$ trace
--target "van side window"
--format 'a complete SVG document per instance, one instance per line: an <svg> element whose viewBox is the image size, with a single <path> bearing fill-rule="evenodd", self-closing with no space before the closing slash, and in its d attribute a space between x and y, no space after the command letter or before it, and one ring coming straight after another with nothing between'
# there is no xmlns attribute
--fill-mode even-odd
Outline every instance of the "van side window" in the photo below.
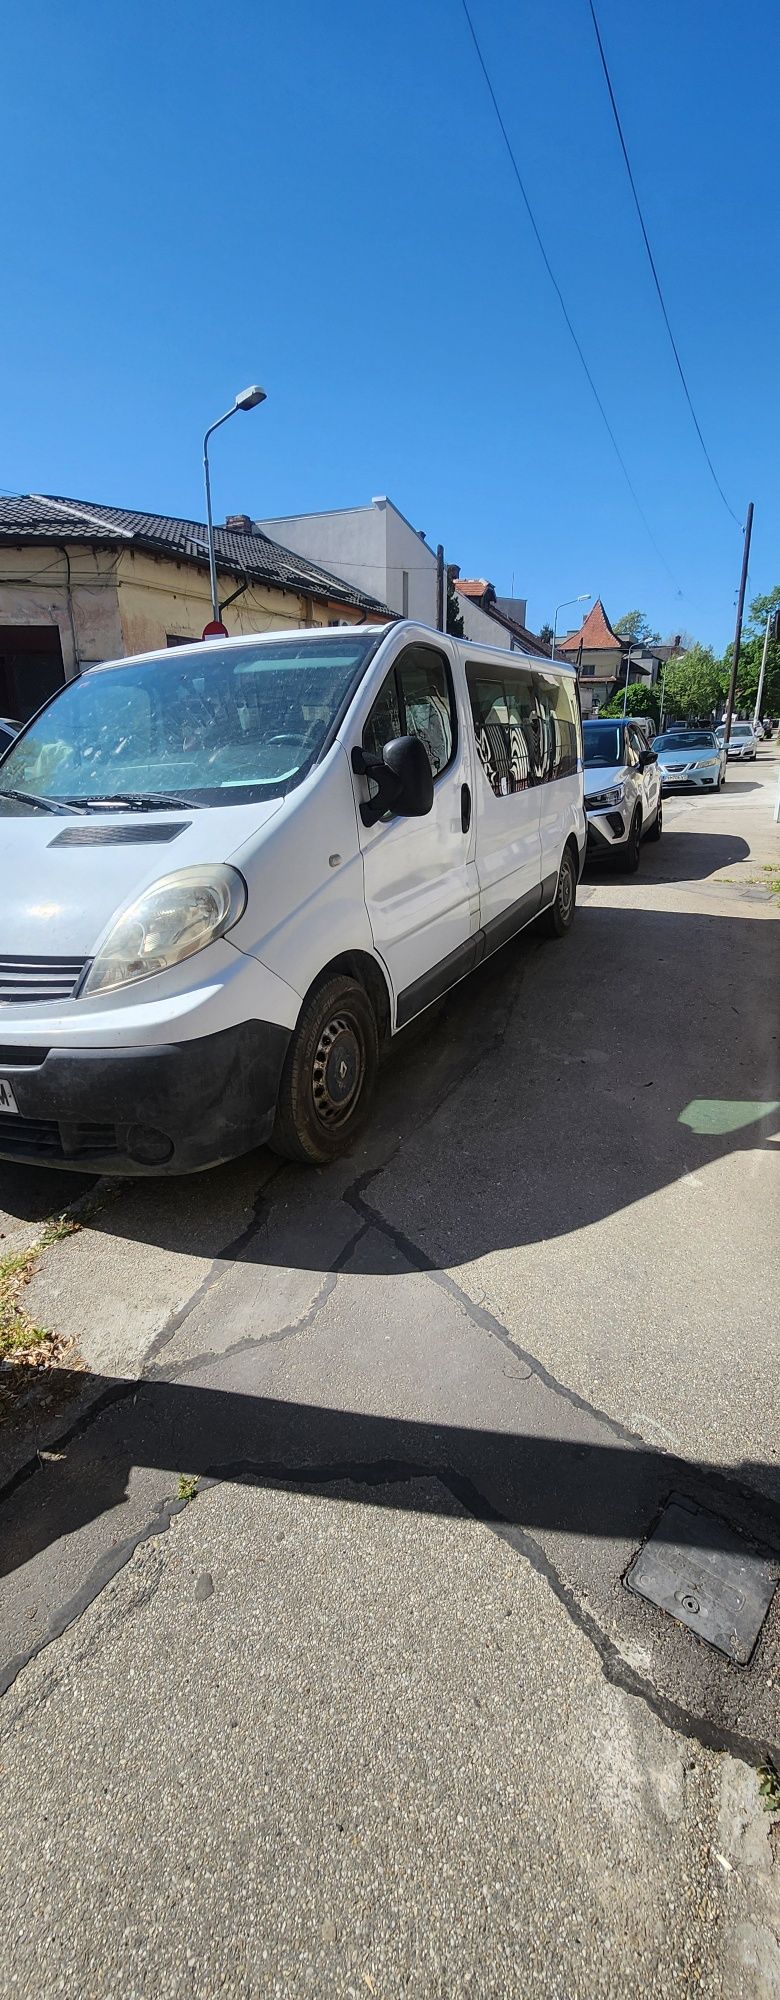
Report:
<svg viewBox="0 0 780 2000"><path fill-rule="evenodd" d="M534 676L537 703L540 715L543 740L544 777L549 781L576 775L580 753L579 722L574 684L537 672Z"/></svg>
<svg viewBox="0 0 780 2000"><path fill-rule="evenodd" d="M365 750L379 755L385 744L402 735L418 736L426 749L434 778L439 777L453 759L457 737L454 704L446 660L434 648L423 645L412 645L403 652L385 681L364 726L362 742Z"/></svg>
<svg viewBox="0 0 780 2000"><path fill-rule="evenodd" d="M540 780L541 731L530 672L482 666L472 662L465 665L477 750L487 780L495 796L503 797L525 790Z"/></svg>

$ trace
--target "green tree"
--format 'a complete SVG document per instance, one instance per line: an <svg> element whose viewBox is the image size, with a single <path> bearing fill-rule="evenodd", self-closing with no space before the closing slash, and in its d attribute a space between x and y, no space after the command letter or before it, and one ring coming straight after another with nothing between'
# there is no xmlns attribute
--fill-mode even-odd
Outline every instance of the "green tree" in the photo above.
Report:
<svg viewBox="0 0 780 2000"><path fill-rule="evenodd" d="M553 628L548 622L541 626L537 635L544 646L549 648L551 644L553 636Z"/></svg>
<svg viewBox="0 0 780 2000"><path fill-rule="evenodd" d="M461 637L465 635L459 601L451 570L447 567L446 578L446 630L451 635Z"/></svg>
<svg viewBox="0 0 780 2000"><path fill-rule="evenodd" d="M724 700L728 684L728 677L724 670L724 664L717 660L711 648L696 643L681 658L670 662L666 670L664 707L666 716L677 720L694 720L700 717L708 717Z"/></svg>
<svg viewBox="0 0 780 2000"><path fill-rule="evenodd" d="M767 618L780 604L780 584L768 593L758 596L751 601L741 644L737 676L735 706L753 714L757 695ZM761 707L762 713L780 714L780 644L770 638ZM727 681L731 670L732 648L724 656L723 666Z"/></svg>
<svg viewBox="0 0 780 2000"><path fill-rule="evenodd" d="M633 682L629 687L626 700L625 713L629 715L649 715L657 724L660 716L660 696L657 688ZM600 707L599 716L614 717L623 716L625 690L622 688L612 696L607 704Z"/></svg>
<svg viewBox="0 0 780 2000"><path fill-rule="evenodd" d="M659 636L657 632L652 631L645 613L639 610L631 610L618 619L613 628L617 635L628 639L632 646L658 640Z"/></svg>

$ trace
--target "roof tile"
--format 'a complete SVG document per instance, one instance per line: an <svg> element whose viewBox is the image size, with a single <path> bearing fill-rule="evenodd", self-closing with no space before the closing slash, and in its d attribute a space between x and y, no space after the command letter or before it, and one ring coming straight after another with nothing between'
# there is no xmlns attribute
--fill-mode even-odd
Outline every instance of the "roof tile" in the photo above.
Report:
<svg viewBox="0 0 780 2000"><path fill-rule="evenodd" d="M175 555L180 561L207 561L207 529L204 523L52 496L25 495L0 498L0 543L17 542L122 542L154 553ZM247 533L215 528L215 548L219 568L267 584L391 617L386 605L306 559L286 549L258 530Z"/></svg>

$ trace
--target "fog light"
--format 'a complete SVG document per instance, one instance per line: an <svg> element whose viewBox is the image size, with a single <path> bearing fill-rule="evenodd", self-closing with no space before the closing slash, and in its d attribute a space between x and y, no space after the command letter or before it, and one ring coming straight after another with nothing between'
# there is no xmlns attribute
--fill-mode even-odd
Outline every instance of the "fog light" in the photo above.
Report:
<svg viewBox="0 0 780 2000"><path fill-rule="evenodd" d="M127 1151L139 1164L152 1166L165 1164L171 1157L174 1150L174 1145L167 1135L156 1129L135 1125L129 1129L127 1140Z"/></svg>
<svg viewBox="0 0 780 2000"><path fill-rule="evenodd" d="M612 812L607 815L607 821L611 829L617 838L622 838L625 832L625 825L623 817L619 812Z"/></svg>

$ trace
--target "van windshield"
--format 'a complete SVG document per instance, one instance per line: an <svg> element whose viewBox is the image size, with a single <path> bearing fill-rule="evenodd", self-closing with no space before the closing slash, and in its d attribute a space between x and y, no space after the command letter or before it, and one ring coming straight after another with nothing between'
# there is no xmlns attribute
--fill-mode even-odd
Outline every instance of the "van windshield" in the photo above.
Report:
<svg viewBox="0 0 780 2000"><path fill-rule="evenodd" d="M347 694L359 678L383 630L351 636L344 630L223 647L210 642L86 671L63 689L11 748L0 765L0 811L42 808L50 801L84 806L101 801L164 805L165 799L203 805L249 802L279 796L301 781L314 762Z"/></svg>

